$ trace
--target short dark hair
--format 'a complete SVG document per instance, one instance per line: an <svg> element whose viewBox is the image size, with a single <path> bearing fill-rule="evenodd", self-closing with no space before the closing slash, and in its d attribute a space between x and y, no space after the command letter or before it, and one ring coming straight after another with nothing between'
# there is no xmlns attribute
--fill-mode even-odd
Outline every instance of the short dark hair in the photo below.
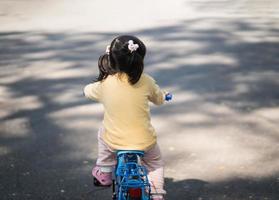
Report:
<svg viewBox="0 0 279 200"><path fill-rule="evenodd" d="M109 48L109 53L104 55L100 56L98 63L99 69L99 75L96 81L101 81L107 78L108 75L112 75L118 72L123 72L128 75L130 84L136 84L139 80L143 71L144 67L144 59L146 52L146 48L143 42L134 36L126 35L122 35L113 39ZM138 48L134 51L129 50L128 46L131 39L137 46L138 44Z"/></svg>

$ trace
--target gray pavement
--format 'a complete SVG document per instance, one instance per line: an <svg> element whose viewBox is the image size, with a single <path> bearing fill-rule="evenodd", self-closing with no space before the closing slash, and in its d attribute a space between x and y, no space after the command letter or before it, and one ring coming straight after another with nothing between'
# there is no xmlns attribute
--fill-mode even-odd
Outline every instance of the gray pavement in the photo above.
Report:
<svg viewBox="0 0 279 200"><path fill-rule="evenodd" d="M101 1L49 0L41 2L33 0L15 1L0 1L0 184L0 200L61 200L66 199L101 200L110 199L110 189L100 189L92 186L90 171L96 159L97 148L96 135L102 119L102 106L87 100L81 95L83 86L94 79L97 74L96 63L99 55L103 53L108 42L118 34L127 33L138 36L144 40L148 49L145 71L154 77L162 88L173 92L175 100L161 107L152 106L152 121L158 133L158 138L166 165L166 179L167 199L206 200L279 200L279 194L279 56L279 39L278 2L274 0L212 1L205 0L149 1Z"/></svg>

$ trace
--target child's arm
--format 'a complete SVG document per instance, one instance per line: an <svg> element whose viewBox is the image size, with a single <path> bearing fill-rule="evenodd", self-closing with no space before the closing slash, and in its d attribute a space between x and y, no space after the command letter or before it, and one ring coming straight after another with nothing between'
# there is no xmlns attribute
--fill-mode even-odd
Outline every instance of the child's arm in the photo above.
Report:
<svg viewBox="0 0 279 200"><path fill-rule="evenodd" d="M99 101L100 101L101 97L101 84L100 82L97 82L89 84L84 87L84 93L85 97L86 97L92 100Z"/></svg>
<svg viewBox="0 0 279 200"><path fill-rule="evenodd" d="M155 80L153 78L149 77L150 79L150 96L149 94L148 99L156 105L160 105L164 103L165 97L166 92L162 91L158 85L157 85Z"/></svg>

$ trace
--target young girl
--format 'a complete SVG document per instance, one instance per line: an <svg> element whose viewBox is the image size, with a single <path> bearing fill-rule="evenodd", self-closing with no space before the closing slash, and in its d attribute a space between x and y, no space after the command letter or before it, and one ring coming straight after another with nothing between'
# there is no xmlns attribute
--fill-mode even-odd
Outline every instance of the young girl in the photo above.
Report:
<svg viewBox="0 0 279 200"><path fill-rule="evenodd" d="M163 163L159 147L157 143L157 139L156 133L150 121L150 115L148 102L150 101L157 105L164 104L165 94L159 87L151 77L143 72L144 66L144 57L146 53L146 48L143 42L134 36L123 35L115 38L107 48L106 54L101 56L98 63L100 72L96 82L87 85L84 89L84 93L87 98L101 102L104 107L104 115L103 126L99 129L98 138L98 157L96 165L92 170L92 174L102 185L107 186L112 185L112 167L116 165L115 150L142 150L146 153L143 158L143 165L148 169L148 175L151 186L152 200L164 200L163 195L166 193L164 189L164 178Z"/></svg>

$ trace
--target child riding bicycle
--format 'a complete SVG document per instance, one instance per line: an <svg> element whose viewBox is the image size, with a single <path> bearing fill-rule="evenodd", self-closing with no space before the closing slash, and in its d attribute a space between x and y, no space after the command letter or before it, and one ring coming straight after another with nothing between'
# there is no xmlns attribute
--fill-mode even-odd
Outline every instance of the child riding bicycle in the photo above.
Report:
<svg viewBox="0 0 279 200"><path fill-rule="evenodd" d="M107 48L106 53L100 57L98 62L99 70L99 75L96 82L86 85L84 89L84 93L87 98L97 101L103 104L104 108L104 115L103 126L99 129L98 138L98 156L96 166L92 169L92 174L102 185L107 186L112 185L112 169L116 162L116 157L115 152L118 150L139 150L144 151L143 164L148 169L148 177L151 187L151 199L156 200L164 200L163 196L166 192L164 189L164 170L162 156L157 141L156 133L150 121L150 110L148 102L152 102L158 106L164 103L166 93L161 90L152 77L144 73L144 59L146 52L146 48L143 42L136 37L127 35L123 35L115 38Z"/></svg>

